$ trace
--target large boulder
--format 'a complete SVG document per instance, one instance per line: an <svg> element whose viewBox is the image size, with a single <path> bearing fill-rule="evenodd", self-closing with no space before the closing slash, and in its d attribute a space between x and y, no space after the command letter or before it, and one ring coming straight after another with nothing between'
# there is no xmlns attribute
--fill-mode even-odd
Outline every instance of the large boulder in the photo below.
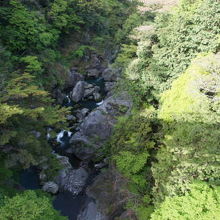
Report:
<svg viewBox="0 0 220 220"><path fill-rule="evenodd" d="M55 194L58 192L59 188L59 187L55 182L49 181L51 182L46 182L43 186L43 188L42 186L43 191L50 193Z"/></svg>
<svg viewBox="0 0 220 220"><path fill-rule="evenodd" d="M116 70L114 70L110 68L107 68L103 71L102 76L105 81L116 81L117 79L117 75Z"/></svg>
<svg viewBox="0 0 220 220"><path fill-rule="evenodd" d="M79 81L75 86L71 93L71 97L70 95L72 101L75 102L79 102L84 96L84 90L85 92L84 85L84 81Z"/></svg>
<svg viewBox="0 0 220 220"><path fill-rule="evenodd" d="M92 184L87 188L86 193L88 196L96 201L96 208L100 214L101 212L103 216L108 216L110 220L111 219L115 219L120 216L124 213L125 209L124 209L130 195L123 189L128 186L126 186L126 182L122 175L119 173L112 167L113 168L106 170L108 171L103 171L97 176L96 177Z"/></svg>
<svg viewBox="0 0 220 220"><path fill-rule="evenodd" d="M79 81L83 81L84 80L84 76L77 72L76 71L74 68L72 70L68 72L66 77L65 79L64 88L71 88L75 87L75 86Z"/></svg>
<svg viewBox="0 0 220 220"><path fill-rule="evenodd" d="M78 168L80 169L72 169L67 172L64 172L60 174L56 181L59 186L61 190L70 192L74 195L78 195L84 188L85 187L88 176L88 172L83 168Z"/></svg>
<svg viewBox="0 0 220 220"><path fill-rule="evenodd" d="M96 68L90 68L92 69L88 69L87 72L87 76L89 77L93 77L98 78L100 76L101 72L101 70Z"/></svg>
<svg viewBox="0 0 220 220"><path fill-rule="evenodd" d="M111 136L114 124L117 122L117 117L125 114L129 114L132 106L132 103L128 95L124 93L119 96L114 97L110 97L104 101L101 105L88 115L78 127L78 132L75 133L70 140L71 147L67 150L69 153L73 153L78 157L83 160L85 159L89 159L95 155L100 147L103 146L104 142Z"/></svg>
<svg viewBox="0 0 220 220"><path fill-rule="evenodd" d="M90 203L89 201L87 205L86 203L86 206L80 213L77 218L77 220L108 220L109 218L105 216L100 212L98 211L96 203L94 201L90 201Z"/></svg>

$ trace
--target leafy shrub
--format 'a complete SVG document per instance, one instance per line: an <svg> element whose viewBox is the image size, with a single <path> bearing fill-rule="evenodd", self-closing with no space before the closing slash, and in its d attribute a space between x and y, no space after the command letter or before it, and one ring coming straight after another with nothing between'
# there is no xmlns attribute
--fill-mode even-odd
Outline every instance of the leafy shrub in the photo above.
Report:
<svg viewBox="0 0 220 220"><path fill-rule="evenodd" d="M219 206L220 204L220 187L212 186L204 182L197 182L190 185L190 190L185 195L181 196L167 197L163 203L154 212L151 217L152 220L189 220L187 219L194 220L198 219L201 220L207 220L218 219L220 214Z"/></svg>

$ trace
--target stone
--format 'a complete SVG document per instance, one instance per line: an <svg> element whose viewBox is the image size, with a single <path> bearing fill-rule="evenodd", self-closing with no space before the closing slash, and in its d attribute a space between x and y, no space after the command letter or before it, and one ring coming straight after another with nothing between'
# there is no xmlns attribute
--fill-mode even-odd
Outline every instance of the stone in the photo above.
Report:
<svg viewBox="0 0 220 220"><path fill-rule="evenodd" d="M88 69L87 72L87 76L89 77L93 77L98 78L100 76L101 72L100 70L96 68L91 68L93 69Z"/></svg>
<svg viewBox="0 0 220 220"><path fill-rule="evenodd" d="M98 150L111 135L112 133L113 127L117 121L117 117L122 115L129 114L131 110L132 104L131 100L129 99L128 95L122 94L120 96L114 97L109 97L108 99L104 100L102 104L84 118L83 122L79 125L78 130L80 130L71 137L70 142L71 148L66 151L75 154L79 158L83 160L85 159L89 159L95 155L98 151Z"/></svg>
<svg viewBox="0 0 220 220"><path fill-rule="evenodd" d="M100 93L96 92L93 94L93 96L95 101L98 102L102 99L102 97Z"/></svg>
<svg viewBox="0 0 220 220"><path fill-rule="evenodd" d="M77 218L77 220L107 220L110 218L108 218L102 214L102 213L98 211L96 203L94 201L90 201L86 206L80 213Z"/></svg>
<svg viewBox="0 0 220 220"><path fill-rule="evenodd" d="M70 95L72 101L75 102L79 102L84 96L84 81L79 81L75 86L71 93L71 97Z"/></svg>
<svg viewBox="0 0 220 220"><path fill-rule="evenodd" d="M77 111L76 116L78 120L80 120L84 119L89 111L89 109L85 108L82 109Z"/></svg>
<svg viewBox="0 0 220 220"><path fill-rule="evenodd" d="M95 93L95 89L93 86L92 88L86 89L84 93L84 98L88 97L92 95L93 95L94 91Z"/></svg>
<svg viewBox="0 0 220 220"><path fill-rule="evenodd" d="M67 115L66 118L68 121L76 121L76 117L72 115Z"/></svg>
<svg viewBox="0 0 220 220"><path fill-rule="evenodd" d="M105 92L109 92L110 91L114 88L116 83L114 82L105 82L105 89L104 87L105 91Z"/></svg>
<svg viewBox="0 0 220 220"><path fill-rule="evenodd" d="M116 81L117 80L117 76L115 72L110 68L107 68L103 71L102 76L105 81Z"/></svg>
<svg viewBox="0 0 220 220"><path fill-rule="evenodd" d="M67 172L61 174L57 180L57 182L59 186L62 190L71 192L73 195L78 195L84 188L85 187L88 176L88 172L83 168L80 167L79 169L72 169Z"/></svg>
<svg viewBox="0 0 220 220"><path fill-rule="evenodd" d="M67 88L71 88L75 87L75 86L79 81L83 81L84 80L84 76L77 72L75 71L78 69L72 68L71 71L70 70L67 74L67 76L65 80L64 88L67 89Z"/></svg>
<svg viewBox="0 0 220 220"><path fill-rule="evenodd" d="M127 202L127 198L129 198L128 192L124 190L124 189L126 182L123 176L114 169L109 169L107 170L102 172L97 175L94 180L92 184L87 187L86 193L88 197L94 199L96 203L97 210L105 216L110 216L110 219L116 219L116 217L120 216L125 210L125 206Z"/></svg>
<svg viewBox="0 0 220 220"><path fill-rule="evenodd" d="M42 186L43 191L50 193L55 194L58 192L59 188L59 187L55 182L49 181L51 182L46 182L43 186L43 188Z"/></svg>

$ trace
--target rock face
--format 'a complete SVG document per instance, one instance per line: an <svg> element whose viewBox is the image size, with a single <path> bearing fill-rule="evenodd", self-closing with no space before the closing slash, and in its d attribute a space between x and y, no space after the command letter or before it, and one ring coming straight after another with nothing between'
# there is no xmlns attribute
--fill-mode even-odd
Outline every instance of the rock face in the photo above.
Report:
<svg viewBox="0 0 220 220"><path fill-rule="evenodd" d="M43 186L43 188L42 186L43 191L50 193L55 194L58 192L59 188L59 187L55 182L49 181L51 182L46 182Z"/></svg>
<svg viewBox="0 0 220 220"><path fill-rule="evenodd" d="M79 81L83 81L84 80L84 76L77 72L76 71L74 68L72 70L68 72L68 74L66 78L64 87L67 88L71 88L75 87L75 86Z"/></svg>
<svg viewBox="0 0 220 220"><path fill-rule="evenodd" d="M78 220L106 220L110 219L108 218L98 211L97 206L95 202L91 201L92 202L89 202L86 206L81 212L78 216L77 219Z"/></svg>
<svg viewBox="0 0 220 220"><path fill-rule="evenodd" d="M124 207L130 195L124 190L125 184L126 182L121 175L114 170L114 168L112 168L107 171L103 172L102 172L96 177L94 182L93 183L93 184L88 187L86 192L88 196L96 201L96 209L104 215L102 216L108 216L110 220L111 219L133 219L138 220L135 218L129 218L131 216L127 216L128 218L117 218L120 216L125 216L125 212Z"/></svg>
<svg viewBox="0 0 220 220"><path fill-rule="evenodd" d="M117 120L116 117L125 114L129 114L132 106L132 103L127 94L124 93L119 96L115 97L110 97L104 101L102 105L101 105L88 115L83 121L78 128L79 131L75 133L72 137L70 141L71 147L67 150L69 153L73 153L79 158L83 160L86 159L90 159L110 136L112 132L113 127Z"/></svg>
<svg viewBox="0 0 220 220"><path fill-rule="evenodd" d="M73 90L72 91L71 96L71 100L75 102L79 102L84 96L84 81L79 81L75 86Z"/></svg>
<svg viewBox="0 0 220 220"><path fill-rule="evenodd" d="M83 168L78 168L80 169L72 169L66 172L61 173L57 179L58 180L56 180L61 190L68 191L72 193L74 195L78 195L83 189L85 187L88 176L88 175L87 171Z"/></svg>
<svg viewBox="0 0 220 220"><path fill-rule="evenodd" d="M107 68L103 71L102 76L105 81L111 81L109 82L113 81L116 81L117 80L117 76L116 72L112 69L111 68Z"/></svg>

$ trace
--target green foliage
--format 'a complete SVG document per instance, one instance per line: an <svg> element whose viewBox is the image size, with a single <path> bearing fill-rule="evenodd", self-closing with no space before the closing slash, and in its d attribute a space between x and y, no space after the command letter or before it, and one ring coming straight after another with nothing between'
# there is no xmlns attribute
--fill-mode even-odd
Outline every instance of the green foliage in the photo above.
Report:
<svg viewBox="0 0 220 220"><path fill-rule="evenodd" d="M29 73L38 74L42 73L42 64L41 64L36 56L25 56L27 57L22 57L21 60L23 62L26 64L25 71Z"/></svg>
<svg viewBox="0 0 220 220"><path fill-rule="evenodd" d="M8 198L4 199L4 204L0 209L0 219L27 220L36 220L40 219L45 220L65 220L66 218L59 215L57 211L53 209L50 199L44 196L40 196L38 195L33 191L26 191L22 194L18 194L12 198Z"/></svg>
<svg viewBox="0 0 220 220"><path fill-rule="evenodd" d="M220 214L219 205L220 207L220 187L211 186L206 183L202 182L197 182L190 185L190 190L183 196L167 197L164 202L160 206L160 207L155 210L151 217L152 220L177 220L175 219L182 220L197 220L195 219L204 220L209 220L218 219Z"/></svg>
<svg viewBox="0 0 220 220"><path fill-rule="evenodd" d="M34 77L26 73L9 81L4 91L2 92L0 101L1 105L0 111L2 112L0 123L1 129L0 138L0 142L7 150L7 145L13 146L8 158L8 162L12 165L17 162L21 163L25 168L33 164L38 164L39 158L41 156L50 153L50 148L45 140L46 132L45 127L50 126L59 127L60 122L65 122L65 116L69 110L56 106L52 106L52 101L48 96L47 92L37 87L34 83ZM40 138L36 138L33 131L42 133Z"/></svg>
<svg viewBox="0 0 220 220"><path fill-rule="evenodd" d="M125 77L129 82L129 86L132 94L139 95L139 100L135 101L139 104L146 101L151 103L159 100L161 92L165 91L169 87L173 80L179 76L189 66L192 59L196 57L198 53L208 52L212 52L216 53L219 49L219 37L220 31L219 22L220 6L217 0L200 0L198 1L182 1L178 8L170 13L163 13L160 15L156 16L155 23L148 24L141 32L136 34L143 35L141 40L138 45L137 52L137 59L133 60L125 72Z"/></svg>
<svg viewBox="0 0 220 220"><path fill-rule="evenodd" d="M158 116L163 120L165 136L163 140L164 146L161 146L157 156L158 162L153 165L153 173L155 180L155 197L157 201L163 200L166 195L172 196L186 193L189 184L194 179L205 180L219 185L220 179L220 154L218 145L219 141L219 92L220 85L219 76L220 72L219 59L219 54L215 55L211 54L210 55L197 58L187 70L186 72L173 82L171 89L165 92L162 96L162 105Z"/></svg>

